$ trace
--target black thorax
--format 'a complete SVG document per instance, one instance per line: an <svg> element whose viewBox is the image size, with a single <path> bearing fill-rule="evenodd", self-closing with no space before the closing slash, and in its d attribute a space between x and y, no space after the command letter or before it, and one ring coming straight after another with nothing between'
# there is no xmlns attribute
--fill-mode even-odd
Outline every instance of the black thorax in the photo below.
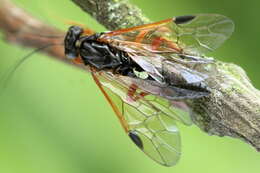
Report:
<svg viewBox="0 0 260 173"><path fill-rule="evenodd" d="M80 50L79 53L81 57L85 64L86 65L90 65L94 67L99 70L111 70L115 73L127 76L134 76L134 72L133 71L134 69L138 71L143 71L143 69L130 58L127 53L114 47L113 47L106 43L101 42L97 39L100 35L101 34L98 34L94 35L80 38L80 42L81 42L79 50Z"/></svg>
<svg viewBox="0 0 260 173"><path fill-rule="evenodd" d="M98 40L102 34L95 34L88 36L82 35L83 31L80 27L72 26L69 30L65 38L65 53L68 57L75 58L80 56L85 65L89 65L96 68L98 70L111 70L115 73L127 76L131 76L131 77L135 76L134 74L134 70L139 71L143 71L143 69L129 57L127 53L112 46L107 43L105 43Z"/></svg>

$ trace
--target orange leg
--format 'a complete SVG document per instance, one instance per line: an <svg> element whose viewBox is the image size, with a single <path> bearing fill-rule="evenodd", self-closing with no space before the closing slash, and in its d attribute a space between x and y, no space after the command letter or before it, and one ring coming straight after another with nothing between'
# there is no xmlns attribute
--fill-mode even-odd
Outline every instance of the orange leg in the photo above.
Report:
<svg viewBox="0 0 260 173"><path fill-rule="evenodd" d="M99 80L97 76L92 72L92 76L95 82L103 94L117 116L120 122L126 133L130 132L129 131L129 127L128 124L125 119L122 113L122 111L120 111L116 105L109 96L105 90L102 86L102 85Z"/></svg>
<svg viewBox="0 0 260 173"><path fill-rule="evenodd" d="M138 86L134 84L132 84L129 88L127 94L128 100L131 101L137 101L147 95L149 94L144 92L137 93Z"/></svg>
<svg viewBox="0 0 260 173"><path fill-rule="evenodd" d="M81 58L82 57L78 57L72 60L75 64L83 64L84 63Z"/></svg>

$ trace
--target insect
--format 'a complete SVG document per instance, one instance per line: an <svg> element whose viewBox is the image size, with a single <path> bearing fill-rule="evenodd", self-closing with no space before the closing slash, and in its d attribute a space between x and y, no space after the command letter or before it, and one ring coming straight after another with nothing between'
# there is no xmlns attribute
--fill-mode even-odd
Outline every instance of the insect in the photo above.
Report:
<svg viewBox="0 0 260 173"><path fill-rule="evenodd" d="M147 155L155 161L165 166L172 166L179 160L181 153L181 146L179 130L176 125L177 120L187 125L191 125L190 113L192 112L185 102L186 99L194 99L206 96L210 94L210 90L205 83L208 76L194 69L194 65L201 65L211 63L211 59L203 58L203 53L214 50L222 44L232 33L234 29L233 21L224 16L216 14L199 14L197 15L182 16L164 20L159 22L103 33L92 33L78 26L71 26L66 35L64 42L66 56L75 62L83 64L90 69L94 80L120 120L121 124L125 131L134 143Z"/></svg>
<svg viewBox="0 0 260 173"><path fill-rule="evenodd" d="M190 115L192 111L186 103L186 100L201 98L210 94L210 89L206 83L208 76L196 68L196 66L203 66L209 63L213 63L213 59L205 58L202 54L213 50L220 46L232 33L234 29L233 21L224 16L216 14L197 14L199 15L180 16L149 24L103 33L94 33L93 31L77 26L71 26L67 32L64 41L65 55L74 62L82 64L91 71L92 76L97 85L116 114L123 128L132 141L147 155L156 162L165 166L171 166L177 163L181 155L181 145L180 134L175 122L180 122L186 125L192 125ZM14 73L13 69L10 74Z"/></svg>

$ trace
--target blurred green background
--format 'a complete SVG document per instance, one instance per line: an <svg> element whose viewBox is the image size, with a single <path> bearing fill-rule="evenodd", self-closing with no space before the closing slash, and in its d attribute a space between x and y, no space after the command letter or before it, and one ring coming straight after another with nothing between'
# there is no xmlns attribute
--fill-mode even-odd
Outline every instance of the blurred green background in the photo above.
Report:
<svg viewBox="0 0 260 173"><path fill-rule="evenodd" d="M260 171L260 155L250 146L239 140L226 137L222 138L206 135L197 126L188 127L179 125L182 137L183 154L180 161L175 167L167 168L157 164L144 155L126 136L113 112L88 74L42 55L35 55L20 67L10 81L7 89L0 100L0 173L98 173L102 172L125 173L141 173L145 172L156 173L176 172L181 173L191 172L196 173L243 173L247 172L255 173ZM139 6L148 17L155 21L178 15L201 13L218 13L228 16L233 19L236 25L235 33L224 45L210 55L227 62L233 62L243 67L256 87L260 88L259 71L260 57L259 59L260 26L259 13L260 1L209 0L166 0L162 1L154 0L131 0L131 2ZM39 18L50 24L65 30L68 26L63 23L63 19L76 21L87 24L97 31L106 30L84 13L70 1L58 0L49 1L35 0L16 0L17 4ZM32 50L21 48L0 41L1 60L0 65L0 76L13 64Z"/></svg>

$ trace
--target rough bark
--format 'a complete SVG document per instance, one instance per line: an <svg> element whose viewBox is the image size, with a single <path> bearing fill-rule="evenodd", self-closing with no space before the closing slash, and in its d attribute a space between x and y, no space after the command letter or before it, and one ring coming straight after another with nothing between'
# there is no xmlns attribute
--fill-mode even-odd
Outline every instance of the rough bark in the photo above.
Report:
<svg viewBox="0 0 260 173"><path fill-rule="evenodd" d="M208 85L212 90L212 94L205 98L191 101L190 104L194 111L193 118L195 124L210 135L227 136L241 139L250 144L260 152L260 92L254 88L243 69L238 66L233 64L216 61L215 66L206 66L204 70L208 72L215 70L215 77L210 79ZM35 33L45 33L41 35L56 35L61 36L65 34L50 26L45 25L38 20L29 15L6 0L0 0L0 28L3 32L6 40L7 41L25 46L36 47L40 47L47 44L56 44L61 42L60 38L46 38L37 36ZM91 15L107 28L111 30L144 24L150 22L148 18L144 17L140 9L132 5L127 0L72 0L85 11ZM50 49L45 51L57 59L70 63L70 61L63 58L63 50L61 46ZM81 68L81 66L74 64L76 66Z"/></svg>

